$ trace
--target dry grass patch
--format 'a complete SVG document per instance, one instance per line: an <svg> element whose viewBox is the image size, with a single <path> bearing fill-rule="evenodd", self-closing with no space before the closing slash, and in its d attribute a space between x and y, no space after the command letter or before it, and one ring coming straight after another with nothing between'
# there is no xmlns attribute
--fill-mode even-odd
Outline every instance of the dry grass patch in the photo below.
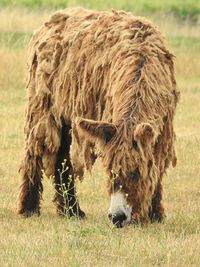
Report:
<svg viewBox="0 0 200 267"><path fill-rule="evenodd" d="M40 9L34 10L29 9L25 8L11 8L7 7L9 8L4 8L0 9L0 18L1 16L0 25L0 31L9 31L24 32L28 32L33 31L38 27L45 21L46 21L51 11L47 10L42 9L40 12Z"/></svg>

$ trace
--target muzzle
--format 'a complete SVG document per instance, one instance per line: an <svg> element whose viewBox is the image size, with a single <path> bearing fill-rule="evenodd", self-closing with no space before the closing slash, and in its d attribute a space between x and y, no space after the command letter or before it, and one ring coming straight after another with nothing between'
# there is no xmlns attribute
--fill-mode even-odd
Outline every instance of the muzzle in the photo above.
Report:
<svg viewBox="0 0 200 267"><path fill-rule="evenodd" d="M116 192L111 195L111 199L108 216L109 218L116 227L120 228L122 227L129 222L130 222L132 209L128 204L126 200L125 196L123 192Z"/></svg>

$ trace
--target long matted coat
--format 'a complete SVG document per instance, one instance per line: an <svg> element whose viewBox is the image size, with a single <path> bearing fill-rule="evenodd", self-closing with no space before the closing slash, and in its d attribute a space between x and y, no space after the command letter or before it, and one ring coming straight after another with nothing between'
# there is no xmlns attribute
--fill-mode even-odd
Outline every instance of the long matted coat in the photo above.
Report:
<svg viewBox="0 0 200 267"><path fill-rule="evenodd" d="M172 123L178 96L174 74L173 55L166 49L164 39L156 27L147 20L122 11L104 12L99 12L80 9L67 9L56 13L33 35L29 48L29 78L27 86L28 103L25 129L26 139L25 156L21 167L22 181L18 213L39 212L40 207L39 202L42 190L41 175L42 168L46 174L55 176L56 193L55 198L58 210L62 210L64 196L59 192L60 176L58 171L64 158L69 169L63 180L67 185L69 173L74 177L74 173L82 177L85 168L91 169L97 155L96 147L101 155L103 163L110 178L108 184L109 192L121 190L126 193L128 203L132 208L132 219L139 219L144 222L151 218L162 220L163 210L161 203L162 195L161 179L171 161L175 166L176 159L174 148L175 136ZM75 206L74 212L83 214L75 200L69 201L68 206ZM70 193L74 194L73 180Z"/></svg>

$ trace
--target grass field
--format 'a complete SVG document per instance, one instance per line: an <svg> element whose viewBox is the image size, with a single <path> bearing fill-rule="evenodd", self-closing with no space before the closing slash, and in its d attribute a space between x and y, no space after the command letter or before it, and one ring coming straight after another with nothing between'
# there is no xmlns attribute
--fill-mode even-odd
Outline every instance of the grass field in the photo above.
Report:
<svg viewBox="0 0 200 267"><path fill-rule="evenodd" d="M178 107L175 122L177 136L176 149L177 147L178 164L175 169L169 169L168 174L164 179L164 203L166 208L167 216L165 224L154 224L143 227L130 225L120 229L115 229L107 219L107 209L109 205L109 201L106 190L106 180L99 164L96 165L92 175L88 174L82 184L78 183L78 193L82 207L88 218L83 222L64 219L57 216L52 201L53 193L53 187L50 180L44 179L44 192L42 206L42 213L40 217L35 216L25 219L16 215L15 210L20 178L18 173L18 169L23 148L23 134L25 99L26 47L32 31L42 23L52 12L48 9L35 9L19 6L13 8L8 5L14 1L3 0L4 7L0 9L0 157L0 230L1 234L0 243L0 267L15 266L25 267L48 266L127 266L138 267L142 266L193 267L200 267L200 138L199 134L200 130L200 25L198 20L179 20L173 15L165 13L162 17L157 13L147 12L165 35L170 48L176 56L177 81L181 92L181 100ZM132 10L133 5L125 1L116 1L103 1L105 6L122 7ZM184 2L195 10L199 10L199 4L193 0ZM145 1L139 0L137 6L137 11L145 12L144 8L139 9ZM103 8L95 2L90 1L92 7ZM164 5L159 1L155 1L155 6ZM173 3L169 0L167 6ZM179 5L184 1L178 0Z"/></svg>

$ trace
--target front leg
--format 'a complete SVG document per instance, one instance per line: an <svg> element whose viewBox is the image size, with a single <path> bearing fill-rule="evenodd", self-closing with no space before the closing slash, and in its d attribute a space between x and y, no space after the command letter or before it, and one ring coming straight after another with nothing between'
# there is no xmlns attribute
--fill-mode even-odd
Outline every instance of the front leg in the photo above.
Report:
<svg viewBox="0 0 200 267"><path fill-rule="evenodd" d="M165 217L164 207L163 206L161 202L162 202L162 185L160 179L158 183L158 184L152 199L152 204L150 212L149 211L149 216L152 222L157 221L160 223L162 223L164 221Z"/></svg>
<svg viewBox="0 0 200 267"><path fill-rule="evenodd" d="M55 189L56 191L54 199L57 208L57 212L62 215L67 215L68 217L75 216L81 219L85 217L85 213L80 209L78 201L76 195L75 184L73 170L70 160L70 156L69 156L71 141L70 126L63 123L62 131L62 135L60 148L57 155L57 160L55 174Z"/></svg>
<svg viewBox="0 0 200 267"><path fill-rule="evenodd" d="M55 192L54 202L56 203L57 211L60 215L65 215L69 217L75 216L81 219L85 217L85 216L84 212L80 209L78 201L76 195L75 188L74 177L72 173L72 169L68 169L68 167L65 160L62 165L62 170L60 169L59 168L55 177L55 186L56 194Z"/></svg>
<svg viewBox="0 0 200 267"><path fill-rule="evenodd" d="M27 150L26 155L23 164L20 171L22 176L22 182L20 187L19 202L17 212L26 216L29 216L35 213L40 214L40 201L42 196L43 188L41 180L41 160L39 157L35 156L30 156L29 150L28 152Z"/></svg>

